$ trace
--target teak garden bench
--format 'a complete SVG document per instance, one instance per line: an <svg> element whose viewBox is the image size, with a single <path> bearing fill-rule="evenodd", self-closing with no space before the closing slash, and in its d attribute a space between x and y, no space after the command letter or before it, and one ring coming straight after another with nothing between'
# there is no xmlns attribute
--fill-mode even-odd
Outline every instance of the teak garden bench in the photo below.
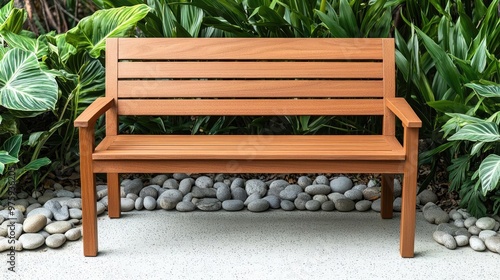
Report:
<svg viewBox="0 0 500 280"><path fill-rule="evenodd" d="M382 218L392 218L393 186L393 174L403 174L400 251L402 257L414 257L418 141L418 130L422 123L405 100L395 97L395 52L393 39L229 38L116 38L106 40L106 96L97 99L75 120L74 125L79 128L83 214L83 244L85 256L96 256L98 251L96 205L95 173L107 173L108 195L108 215L112 218L120 218L120 200L119 173L378 173L382 174ZM125 135L117 134L120 115L235 116L276 116L305 115L356 116L377 115L382 117L383 128L380 135ZM94 129L97 119L105 113L106 119L106 137L95 147ZM404 139L402 145L395 137L396 117L400 119L404 129Z"/></svg>

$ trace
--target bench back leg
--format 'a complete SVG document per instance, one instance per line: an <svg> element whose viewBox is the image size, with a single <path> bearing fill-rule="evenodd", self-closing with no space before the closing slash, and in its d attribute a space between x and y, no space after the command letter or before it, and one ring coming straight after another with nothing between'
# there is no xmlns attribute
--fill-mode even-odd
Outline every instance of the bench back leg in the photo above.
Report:
<svg viewBox="0 0 500 280"><path fill-rule="evenodd" d="M384 219L391 219L393 216L393 211L394 189L394 175L384 174L382 175L381 190L381 217Z"/></svg>
<svg viewBox="0 0 500 280"><path fill-rule="evenodd" d="M79 133L80 157L81 192L82 200L82 210L83 244L84 256L96 256L98 251L97 234L97 221L96 200L97 198L95 186L95 175L93 172L92 157L94 138L93 131L92 133L93 128L80 128Z"/></svg>
<svg viewBox="0 0 500 280"><path fill-rule="evenodd" d="M120 218L121 214L121 199L119 179L119 174L117 173L108 173L107 176L108 198L108 216L111 218Z"/></svg>

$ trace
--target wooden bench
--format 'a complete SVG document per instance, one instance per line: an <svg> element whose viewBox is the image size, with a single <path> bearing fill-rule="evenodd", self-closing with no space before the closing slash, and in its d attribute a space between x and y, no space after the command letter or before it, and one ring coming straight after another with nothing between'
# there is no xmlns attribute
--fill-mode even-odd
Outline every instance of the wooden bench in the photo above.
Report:
<svg viewBox="0 0 500 280"><path fill-rule="evenodd" d="M332 173L382 173L382 218L392 218L393 188L393 174L403 174L400 251L402 257L413 257L414 253L416 191L419 119L404 99L395 97L395 52L393 39L359 39L207 38L116 38L107 40L106 53L106 96L97 99L75 120L74 125L79 128L83 214L83 244L85 256L97 256L97 235L95 173L107 173L109 218L120 218L120 200L119 173ZM120 115L227 116L288 116L292 115L381 116L383 127L380 135L165 135L118 135L118 127ZM97 119L105 113L106 119L106 137L95 147L94 129ZM400 119L404 128L404 139L402 145L395 137L396 117Z"/></svg>

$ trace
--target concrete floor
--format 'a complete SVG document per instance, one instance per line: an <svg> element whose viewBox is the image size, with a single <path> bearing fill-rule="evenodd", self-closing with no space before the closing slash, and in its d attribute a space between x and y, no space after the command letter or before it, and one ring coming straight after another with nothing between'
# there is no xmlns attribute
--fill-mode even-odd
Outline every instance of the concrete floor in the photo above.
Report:
<svg viewBox="0 0 500 280"><path fill-rule="evenodd" d="M361 213L319 212L274 210L262 213L240 212L199 212L184 213L157 210L152 212L140 211L125 213L121 219L110 220L106 217L99 218L99 256L92 258L83 257L81 241L66 243L62 248L17 252L16 257L16 273L8 272L5 253L2 253L0 269L3 279L202 279L408 279L500 279L500 254L489 252L475 252L468 247L451 251L433 242L432 236L435 226L426 222L421 213L417 213L416 241L415 246L416 256L412 259L402 259L399 254L399 213L391 220L382 220L376 212Z"/></svg>

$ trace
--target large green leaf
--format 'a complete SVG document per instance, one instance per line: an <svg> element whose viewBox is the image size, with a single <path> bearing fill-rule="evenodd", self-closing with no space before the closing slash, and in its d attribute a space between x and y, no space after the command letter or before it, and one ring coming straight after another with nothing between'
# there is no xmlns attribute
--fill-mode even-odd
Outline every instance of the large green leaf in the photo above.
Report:
<svg viewBox="0 0 500 280"><path fill-rule="evenodd" d="M114 37L122 37L129 36L136 24L146 16L150 10L148 6L144 4L129 7L112 8L112 9L98 11L92 15L81 20L76 27L67 32L66 39L69 43L76 47L77 50L87 50L91 56L97 58L105 48L105 42L107 38Z"/></svg>
<svg viewBox="0 0 500 280"><path fill-rule="evenodd" d="M470 124L466 125L462 128L455 134L448 138L449 141L461 140L470 141L474 141L491 142L500 141L500 133L497 124L490 122L485 122L481 123Z"/></svg>
<svg viewBox="0 0 500 280"><path fill-rule="evenodd" d="M500 156L495 154L491 154L484 159L481 163L479 170L479 177L481 181L482 191L485 196L489 191L493 190L498 186L500 179Z"/></svg>
<svg viewBox="0 0 500 280"><path fill-rule="evenodd" d="M6 151L2 151L4 150L0 151L0 175L4 173L5 167L8 164L16 163L19 161L18 158L12 156Z"/></svg>
<svg viewBox="0 0 500 280"><path fill-rule="evenodd" d="M6 53L0 62L0 105L13 110L26 111L44 111L55 108L58 95L58 88L55 78L41 70L37 57L34 53L19 49L12 49Z"/></svg>
<svg viewBox="0 0 500 280"><path fill-rule="evenodd" d="M478 94L484 97L492 97L492 98L496 97L500 97L500 84L496 85L485 85L472 83L468 83L464 85L472 89Z"/></svg>
<svg viewBox="0 0 500 280"><path fill-rule="evenodd" d="M37 39L22 35L7 31L1 33L4 39L10 47L23 49L27 51L34 52L38 58L42 58L48 54L48 44L45 36L43 35L38 38Z"/></svg>
<svg viewBox="0 0 500 280"><path fill-rule="evenodd" d="M10 3L4 6L0 10L0 31L8 31L18 33L22 30L23 25L26 19L27 15L26 11L23 9L14 8L12 0Z"/></svg>
<svg viewBox="0 0 500 280"><path fill-rule="evenodd" d="M18 158L20 149L22 142L22 134L18 134L13 136L12 136L3 143L2 148L4 150L10 155L16 158Z"/></svg>

